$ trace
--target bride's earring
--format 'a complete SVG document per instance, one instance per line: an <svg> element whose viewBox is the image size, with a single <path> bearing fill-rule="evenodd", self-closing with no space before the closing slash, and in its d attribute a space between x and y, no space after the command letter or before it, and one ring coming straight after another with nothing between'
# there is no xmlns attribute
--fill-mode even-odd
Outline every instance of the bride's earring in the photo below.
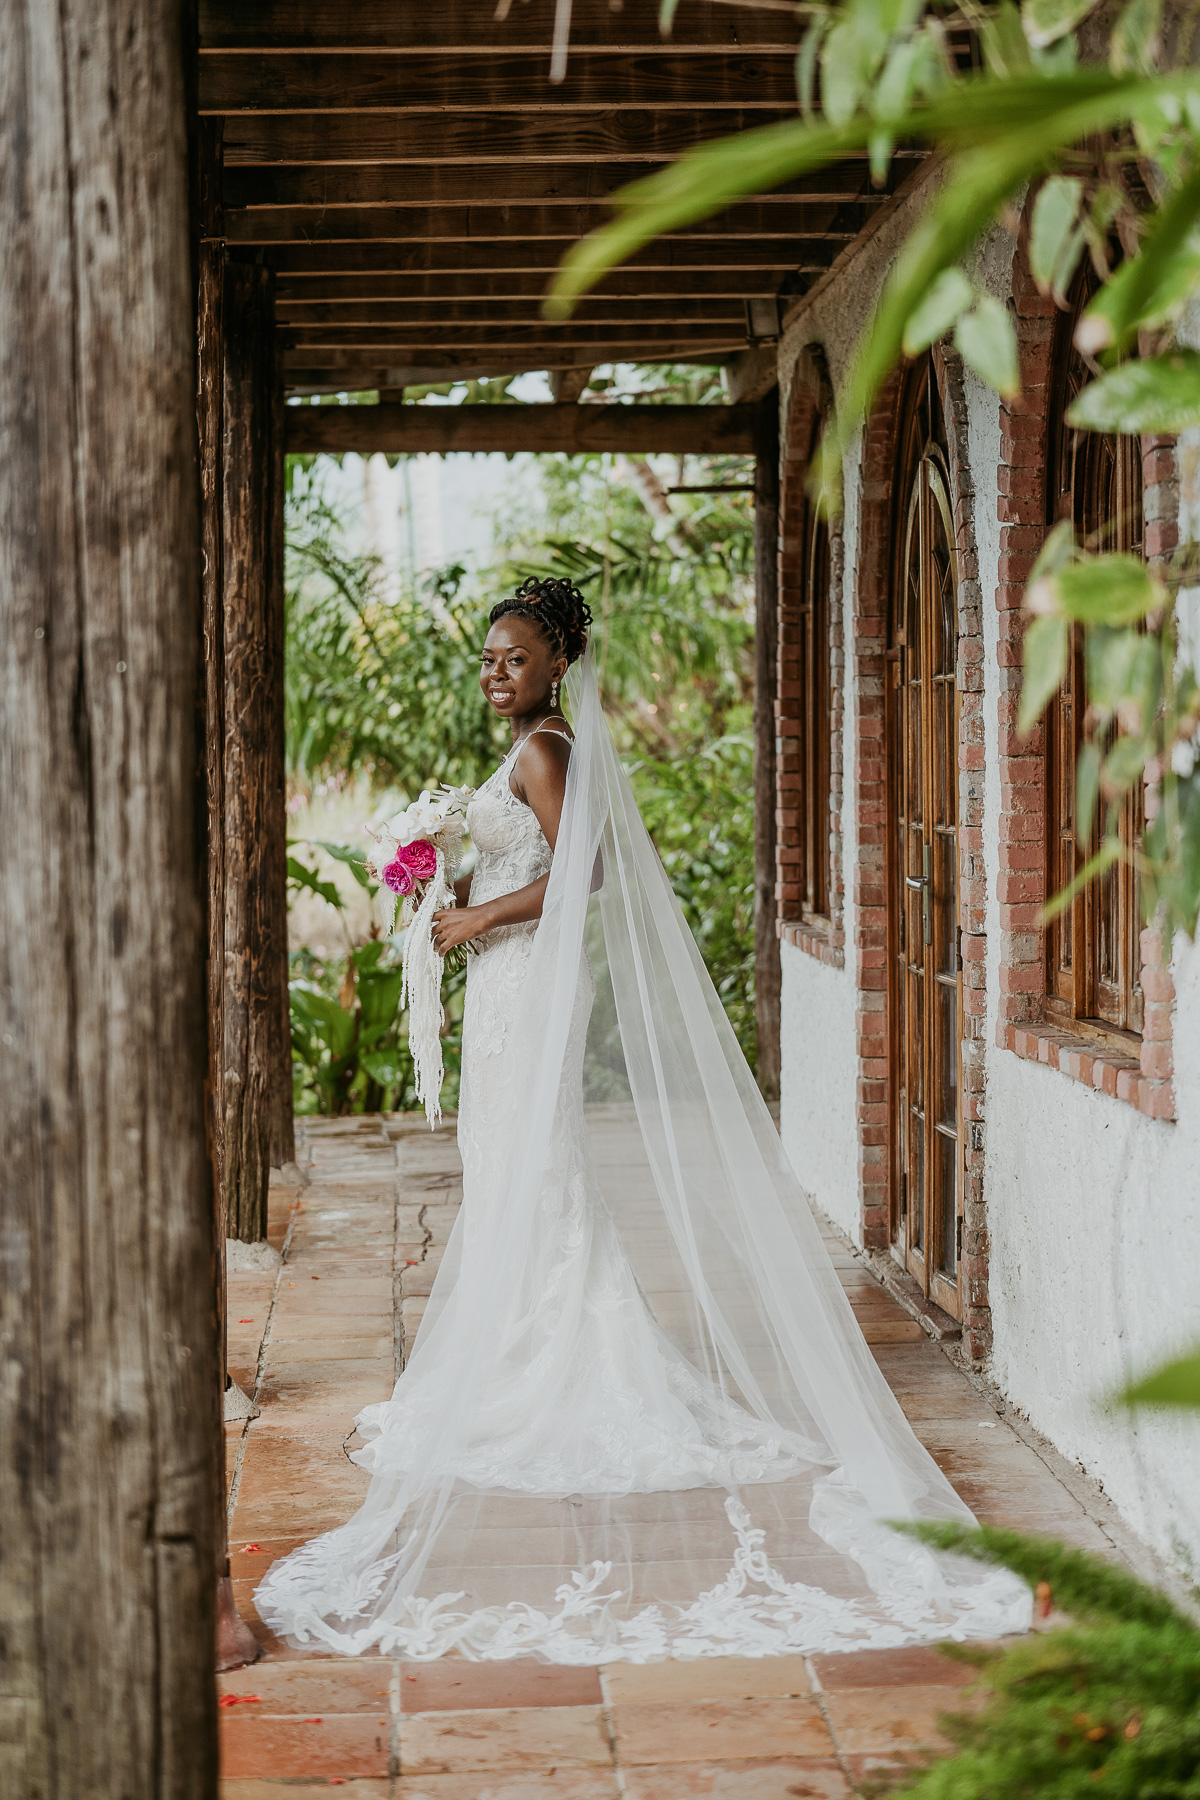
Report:
<svg viewBox="0 0 1200 1800"><path fill-rule="evenodd" d="M552 708L557 707L557 701L559 682L557 678L552 680L551 689L551 704Z"/></svg>

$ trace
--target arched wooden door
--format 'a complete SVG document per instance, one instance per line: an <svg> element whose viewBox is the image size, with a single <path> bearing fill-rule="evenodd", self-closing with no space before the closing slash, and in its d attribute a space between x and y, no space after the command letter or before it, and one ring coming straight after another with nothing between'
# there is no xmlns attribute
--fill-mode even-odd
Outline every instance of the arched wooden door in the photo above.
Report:
<svg viewBox="0 0 1200 1800"><path fill-rule="evenodd" d="M896 1253L925 1295L960 1318L959 1267L961 1243L961 988L958 923L957 582L949 475L935 387L927 360L910 378L902 423L888 676L889 1011L892 1236Z"/></svg>

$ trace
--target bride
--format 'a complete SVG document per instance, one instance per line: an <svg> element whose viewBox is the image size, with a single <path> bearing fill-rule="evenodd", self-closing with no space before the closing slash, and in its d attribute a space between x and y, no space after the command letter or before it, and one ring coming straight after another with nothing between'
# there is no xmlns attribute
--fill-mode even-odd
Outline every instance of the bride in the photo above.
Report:
<svg viewBox="0 0 1200 1800"><path fill-rule="evenodd" d="M464 1196L411 1356L390 1399L360 1414L355 1458L373 1477L360 1512L272 1567L255 1595L262 1618L294 1643L422 1658L536 1656L565 1663L866 1648L1025 1629L1030 1593L1007 1571L935 1553L888 1522L971 1518L916 1438L873 1361L643 824L604 722L587 636L591 615L570 583L532 578L493 609L482 659L482 691L512 729L512 748L467 809L477 866L434 926L437 951L474 942L466 986L458 1131Z"/></svg>

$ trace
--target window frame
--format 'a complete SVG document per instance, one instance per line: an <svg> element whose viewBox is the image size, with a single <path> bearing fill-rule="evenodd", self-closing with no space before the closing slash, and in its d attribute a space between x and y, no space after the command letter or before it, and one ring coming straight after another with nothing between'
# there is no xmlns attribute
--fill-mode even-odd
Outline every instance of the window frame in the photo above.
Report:
<svg viewBox="0 0 1200 1800"><path fill-rule="evenodd" d="M1082 1037L1108 1043L1127 1051L1140 1044L1144 1020L1140 946L1141 916L1136 874L1130 863L1117 863L1100 882L1090 883L1058 917L1047 922L1043 935L1045 1018ZM1077 431L1067 425L1067 408L1090 374L1073 341L1077 321L1099 284L1088 261L1074 279L1066 308L1056 319L1046 486L1048 527L1069 518L1087 548L1144 554L1142 451L1140 439ZM1074 832L1077 758L1085 736L1085 691L1082 632L1072 626L1068 673L1043 718L1045 899L1060 891L1099 846L1102 817L1099 807L1088 838L1080 844ZM1136 842L1144 826L1144 795L1136 789L1124 803L1121 830L1126 842ZM1104 928L1114 917L1116 924L1105 959Z"/></svg>

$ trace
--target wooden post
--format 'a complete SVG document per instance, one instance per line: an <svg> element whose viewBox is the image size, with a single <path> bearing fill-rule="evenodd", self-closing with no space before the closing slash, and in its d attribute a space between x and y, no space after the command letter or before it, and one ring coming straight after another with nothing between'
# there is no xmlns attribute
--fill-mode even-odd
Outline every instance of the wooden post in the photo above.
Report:
<svg viewBox="0 0 1200 1800"><path fill-rule="evenodd" d="M204 667L202 784L206 795L207 931L206 987L208 1008L206 1114L211 1150L214 1235L213 1278L218 1350L217 1393L223 1398L226 1385L226 1215L223 1166L224 890L224 605L221 515L223 452L223 292L225 255L221 201L222 121L201 119L197 147L197 415L200 468ZM245 1665L261 1655L260 1646L238 1613L230 1580L226 1516L225 1442L223 1433L213 1498L217 1592L216 1665L219 1670Z"/></svg>
<svg viewBox="0 0 1200 1800"><path fill-rule="evenodd" d="M286 766L285 745L285 660L286 656L285 543L286 430L282 348L276 336L272 404L272 466L270 570L271 684L267 784L270 806L267 822L267 858L268 900L275 926L272 942L275 1026L271 1046L271 1165L280 1168L295 1161L294 1115L288 957Z"/></svg>
<svg viewBox="0 0 1200 1800"><path fill-rule="evenodd" d="M219 1425L212 1295L211 1181L204 1122L204 922L196 700L202 681L192 262L190 257L183 11L173 0L63 0L51 8L3 0L0 69L0 431L0 832L4 847L0 902L0 1351L6 1376L0 1386L0 1792L27 1800L109 1800L116 1795L208 1800L216 1793L213 1505Z"/></svg>
<svg viewBox="0 0 1200 1800"><path fill-rule="evenodd" d="M776 691L778 595L779 432L778 389L773 389L758 405L756 440L755 512L756 647L754 724L755 744L755 910L756 1075L761 1091L768 1100L778 1100L780 1089L780 952L776 926L776 791Z"/></svg>
<svg viewBox="0 0 1200 1800"><path fill-rule="evenodd" d="M286 1115L281 1098L286 970L286 819L283 786L283 626L280 511L281 459L272 273L258 264L227 262L223 298L224 331L222 511L225 689L224 821L224 1167L228 1235L250 1243L266 1238L270 1157L290 1148L290 1084Z"/></svg>

